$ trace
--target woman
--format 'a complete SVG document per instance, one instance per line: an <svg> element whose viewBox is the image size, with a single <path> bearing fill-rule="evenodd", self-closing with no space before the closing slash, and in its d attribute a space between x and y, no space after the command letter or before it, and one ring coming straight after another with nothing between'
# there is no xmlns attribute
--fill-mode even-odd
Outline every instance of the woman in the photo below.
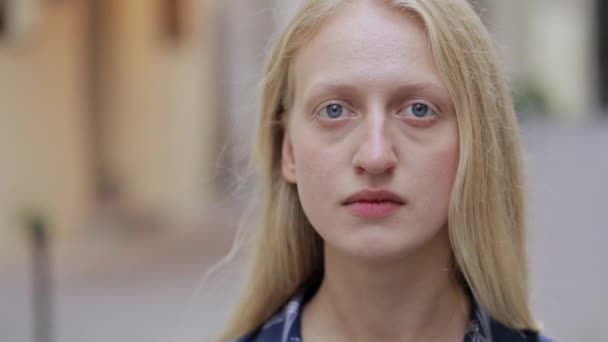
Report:
<svg viewBox="0 0 608 342"><path fill-rule="evenodd" d="M247 288L222 339L243 342L350 341L542 341L531 315L528 300L522 184L517 124L510 96L486 31L476 13L465 0L307 0L271 51L263 81L256 150L263 198L259 238Z"/></svg>

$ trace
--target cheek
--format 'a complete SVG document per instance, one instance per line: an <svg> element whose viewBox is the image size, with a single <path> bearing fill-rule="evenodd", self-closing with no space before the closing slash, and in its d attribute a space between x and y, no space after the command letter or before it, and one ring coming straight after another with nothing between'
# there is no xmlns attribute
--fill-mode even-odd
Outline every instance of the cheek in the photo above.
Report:
<svg viewBox="0 0 608 342"><path fill-rule="evenodd" d="M298 137L293 140L294 156L296 163L296 173L298 193L304 212L315 227L331 225L332 215L339 206L340 198L340 171L344 169L340 167L341 159L345 158L338 148L325 145L320 139L310 139L306 137Z"/></svg>
<svg viewBox="0 0 608 342"><path fill-rule="evenodd" d="M329 149L324 148L312 139L302 139L294 144L294 155L296 162L296 175L299 190L304 192L307 196L311 197L320 198L327 197L328 185L335 179L338 169L335 161L340 157L334 152Z"/></svg>
<svg viewBox="0 0 608 342"><path fill-rule="evenodd" d="M427 149L422 149L414 162L419 167L413 166L413 174L416 186L416 194L421 205L431 210L434 208L441 217L447 217L447 212L460 156L457 132L446 136L441 140L432 145Z"/></svg>
<svg viewBox="0 0 608 342"><path fill-rule="evenodd" d="M429 170L428 172L433 174L434 178L441 181L441 183L447 183L452 184L456 173L459 159L459 148L457 143L453 143L449 142L434 151L429 161Z"/></svg>

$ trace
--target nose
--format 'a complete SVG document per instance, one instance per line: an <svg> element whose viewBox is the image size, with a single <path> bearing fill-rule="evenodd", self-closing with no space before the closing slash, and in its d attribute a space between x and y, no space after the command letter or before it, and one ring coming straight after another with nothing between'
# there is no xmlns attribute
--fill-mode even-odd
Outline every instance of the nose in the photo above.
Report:
<svg viewBox="0 0 608 342"><path fill-rule="evenodd" d="M394 146L386 131L386 120L384 115L373 118L368 118L365 127L365 135L358 148L353 158L352 163L359 173L368 173L373 175L388 174L393 173L398 161L394 150Z"/></svg>

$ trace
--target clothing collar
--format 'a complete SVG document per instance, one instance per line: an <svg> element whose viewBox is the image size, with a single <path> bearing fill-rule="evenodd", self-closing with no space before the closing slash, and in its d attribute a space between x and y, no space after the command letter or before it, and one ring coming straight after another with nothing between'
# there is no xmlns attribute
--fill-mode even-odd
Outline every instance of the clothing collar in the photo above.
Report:
<svg viewBox="0 0 608 342"><path fill-rule="evenodd" d="M301 331L301 318L302 308L316 291L316 287L305 287L294 295L283 308L257 330L231 342L302 342ZM478 306L476 302L471 295L471 307L470 322L465 335L464 342L498 342L492 341L491 326L491 320L488 314Z"/></svg>

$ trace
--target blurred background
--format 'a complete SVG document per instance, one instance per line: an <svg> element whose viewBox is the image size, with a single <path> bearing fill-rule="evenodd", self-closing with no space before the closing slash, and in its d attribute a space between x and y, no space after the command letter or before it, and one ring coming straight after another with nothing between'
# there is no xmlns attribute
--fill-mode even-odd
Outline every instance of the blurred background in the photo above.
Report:
<svg viewBox="0 0 608 342"><path fill-rule="evenodd" d="M256 113L256 88L268 43L297 7L299 0L0 0L0 340L21 342L132 341L166 341L177 332L205 337L205 330L223 322L231 295L239 282L223 282L212 291L200 286L202 275L228 251L247 199L248 177L243 173ZM608 45L608 1L604 0L477 0L476 5L495 38L509 75L521 122L530 197L530 245L533 309L548 335L560 341L608 341L608 272L606 267L608 234Z"/></svg>

